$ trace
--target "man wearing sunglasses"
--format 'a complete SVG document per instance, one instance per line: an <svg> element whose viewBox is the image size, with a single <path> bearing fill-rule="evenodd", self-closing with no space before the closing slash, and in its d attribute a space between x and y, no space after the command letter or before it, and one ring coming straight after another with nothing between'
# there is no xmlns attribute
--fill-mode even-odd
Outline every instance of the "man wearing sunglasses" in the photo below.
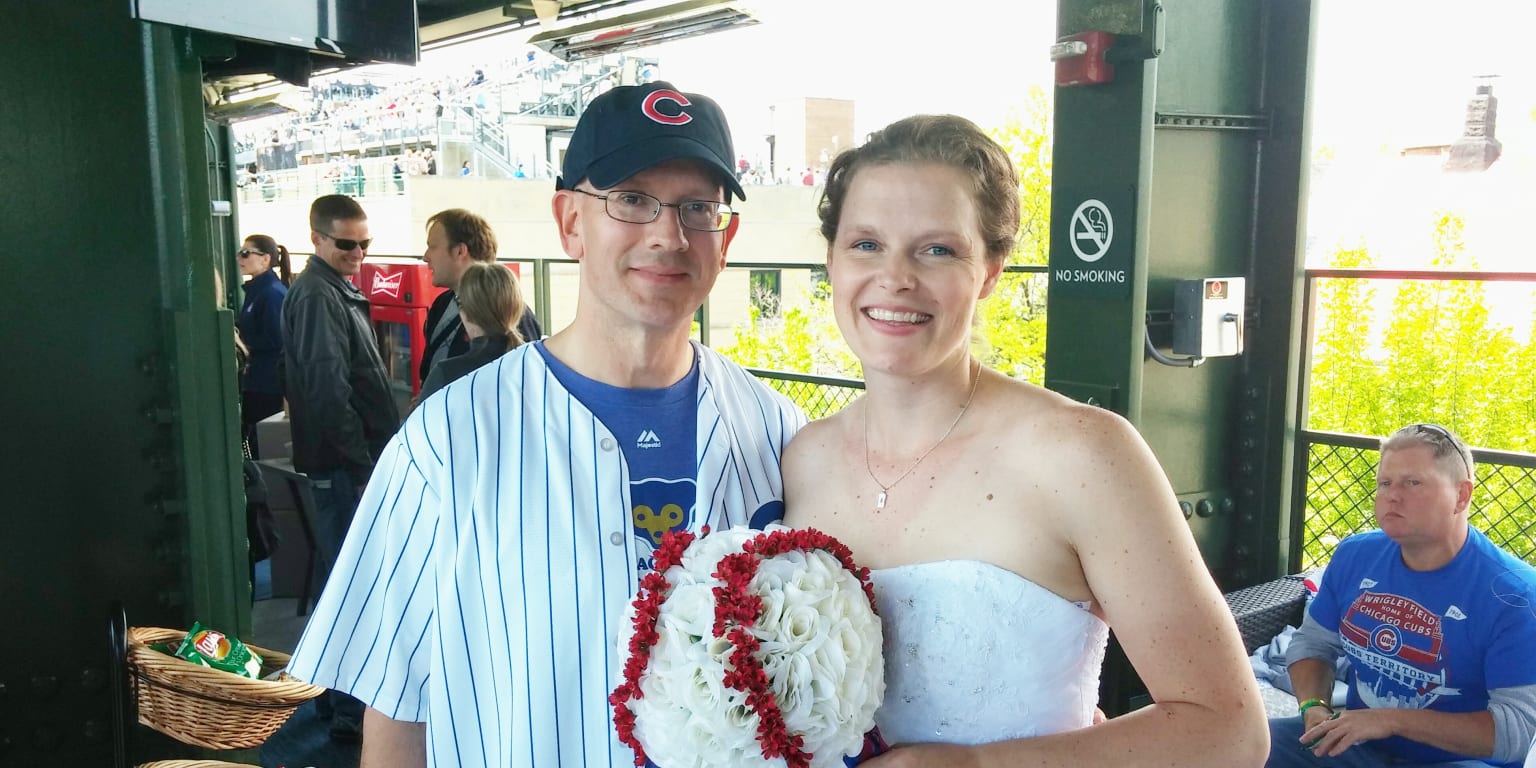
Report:
<svg viewBox="0 0 1536 768"><path fill-rule="evenodd" d="M1520 766L1536 729L1536 570L1498 547L1467 522L1475 479L1473 457L1464 443L1443 426L1414 423L1382 441L1374 513L1379 530L1351 536L1339 544L1301 627L1286 650L1291 681L1301 709L1300 717L1271 720L1271 766ZM1347 703L1335 710L1332 700L1337 659L1348 657Z"/></svg>
<svg viewBox="0 0 1536 768"><path fill-rule="evenodd" d="M740 368L690 340L691 322L723 267L738 221L730 199L744 197L733 172L734 152L724 117L713 100L660 83L612 88L589 104L572 135L551 208L564 251L581 266L574 322L546 340L525 344L423 400L388 446L361 503L338 570L325 591L289 668L298 678L352 692L367 702L362 765L539 767L632 766L635 755L617 739L607 699L622 673L616 643L624 612L664 533L769 523L783 515L779 455L805 418L793 405Z"/></svg>
<svg viewBox="0 0 1536 768"><path fill-rule="evenodd" d="M283 307L284 373L291 420L294 468L308 475L314 484L316 546L327 571L337 559L361 492L383 447L400 423L370 319L368 299L347 279L359 272L370 242L367 218L361 206L348 195L328 195L315 199L309 212L313 256L290 288ZM355 743L360 733L362 706L355 698L333 691L325 698L334 710L331 738Z"/></svg>

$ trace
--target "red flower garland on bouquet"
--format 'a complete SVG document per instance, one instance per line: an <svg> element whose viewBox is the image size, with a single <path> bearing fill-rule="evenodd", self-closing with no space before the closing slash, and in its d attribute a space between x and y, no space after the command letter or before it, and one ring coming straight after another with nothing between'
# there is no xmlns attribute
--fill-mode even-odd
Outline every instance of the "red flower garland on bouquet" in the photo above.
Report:
<svg viewBox="0 0 1536 768"><path fill-rule="evenodd" d="M726 672L723 685L747 694L747 706L759 716L757 736L764 758L784 757L788 768L808 768L812 755L804 751L802 736L790 734L757 653L761 644L749 630L763 610L763 598L747 591L763 560L794 551L824 550L859 581L874 612L876 603L868 569L855 565L850 548L816 529L786 529L763 533L743 543L742 551L721 557L713 576L724 583L712 589L715 600L714 635L731 641L730 668ZM640 581L640 595L635 599L634 633L629 642L629 656L623 667L623 681L610 696L618 738L636 752L635 766L644 766L648 758L634 734L635 715L626 702L643 697L639 684L659 636L656 629L662 604L671 591L664 572L681 562L685 550L696 538L691 532L667 532L655 556L655 568Z"/></svg>

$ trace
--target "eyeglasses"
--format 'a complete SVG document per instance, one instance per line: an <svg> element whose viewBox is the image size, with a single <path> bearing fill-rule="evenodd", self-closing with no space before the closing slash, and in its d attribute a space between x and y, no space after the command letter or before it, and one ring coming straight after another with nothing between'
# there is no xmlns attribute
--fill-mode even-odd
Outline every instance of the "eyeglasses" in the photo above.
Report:
<svg viewBox="0 0 1536 768"><path fill-rule="evenodd" d="M243 248L236 252L237 258L243 258L254 255L271 255L256 249Z"/></svg>
<svg viewBox="0 0 1536 768"><path fill-rule="evenodd" d="M317 233L333 241L338 249L344 251L350 251L358 249L366 251L369 247L373 239L371 238L359 240L338 238L328 233L320 232L317 229Z"/></svg>
<svg viewBox="0 0 1536 768"><path fill-rule="evenodd" d="M1471 467L1468 463L1462 444L1445 428L1439 425L1431 423L1418 423L1410 426L1421 434L1431 436L1437 443L1442 442L1456 455L1463 466L1468 478L1472 477Z"/></svg>
<svg viewBox="0 0 1536 768"><path fill-rule="evenodd" d="M612 218L625 223L646 224L653 222L658 218L663 207L676 208L682 227L695 231L715 232L727 229L736 213L728 204L716 201L700 200L687 200L677 203L664 203L652 196L637 192L622 191L601 195L577 188L572 190L604 201L606 213Z"/></svg>

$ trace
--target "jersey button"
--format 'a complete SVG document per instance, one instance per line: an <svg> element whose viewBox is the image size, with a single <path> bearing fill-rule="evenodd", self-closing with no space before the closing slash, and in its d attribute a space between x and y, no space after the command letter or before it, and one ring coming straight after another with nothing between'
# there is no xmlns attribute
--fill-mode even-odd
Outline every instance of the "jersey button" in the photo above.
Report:
<svg viewBox="0 0 1536 768"><path fill-rule="evenodd" d="M616 546L623 544L623 535L620 531L611 533L609 538L611 543Z"/></svg>
<svg viewBox="0 0 1536 768"><path fill-rule="evenodd" d="M604 451L611 451L614 447L614 442L611 438L605 437L600 440L599 446Z"/></svg>

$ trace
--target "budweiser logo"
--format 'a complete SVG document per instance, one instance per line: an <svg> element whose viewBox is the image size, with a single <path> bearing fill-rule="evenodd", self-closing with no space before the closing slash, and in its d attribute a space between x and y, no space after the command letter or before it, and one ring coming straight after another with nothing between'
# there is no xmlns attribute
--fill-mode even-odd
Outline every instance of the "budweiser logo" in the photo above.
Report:
<svg viewBox="0 0 1536 768"><path fill-rule="evenodd" d="M399 298L402 280L405 272L396 272L392 274L377 273L374 278L371 289L371 293L376 296L381 295L395 299Z"/></svg>

